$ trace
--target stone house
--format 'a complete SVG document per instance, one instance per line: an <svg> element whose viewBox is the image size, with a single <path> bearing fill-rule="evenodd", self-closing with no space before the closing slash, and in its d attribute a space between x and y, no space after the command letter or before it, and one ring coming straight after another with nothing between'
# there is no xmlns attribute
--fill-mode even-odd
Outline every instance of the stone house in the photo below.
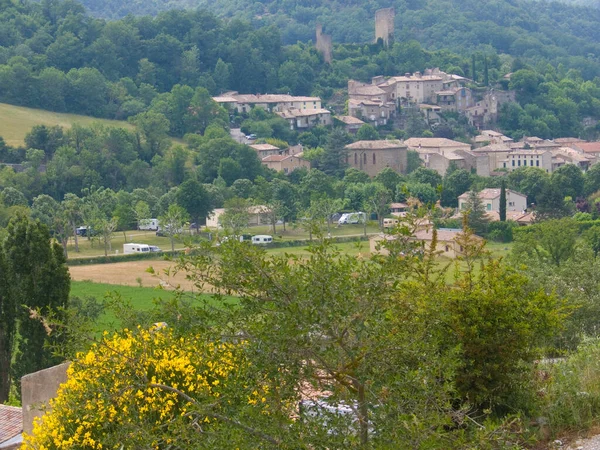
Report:
<svg viewBox="0 0 600 450"><path fill-rule="evenodd" d="M283 150L273 145L265 143L266 144L252 144L248 146L255 150L259 158L264 158L271 155L276 155L287 154L287 150Z"/></svg>
<svg viewBox="0 0 600 450"><path fill-rule="evenodd" d="M436 98L434 103L441 107L442 111L463 112L468 108L472 107L474 103L471 90L465 87L456 87L454 88L435 92Z"/></svg>
<svg viewBox="0 0 600 450"><path fill-rule="evenodd" d="M352 134L356 134L360 127L366 123L359 118L348 115L350 116L340 116L334 117L334 122L338 121L348 133Z"/></svg>
<svg viewBox="0 0 600 450"><path fill-rule="evenodd" d="M352 99L352 98L348 100L348 114L363 121L368 122L374 126L385 125L387 124L395 109L393 104L388 103L375 100L370 100Z"/></svg>
<svg viewBox="0 0 600 450"><path fill-rule="evenodd" d="M347 145L345 148L347 152L347 164L350 166L365 172L371 177L375 176L385 168L389 167L397 173L405 173L407 166L407 148L405 144L398 140L377 140L373 141L360 141Z"/></svg>
<svg viewBox="0 0 600 450"><path fill-rule="evenodd" d="M296 169L303 167L307 169L311 169L311 165L309 161L304 159L302 153L298 153L293 155L270 155L262 159L262 164L265 166L278 172L282 172L287 175Z"/></svg>
<svg viewBox="0 0 600 450"><path fill-rule="evenodd" d="M0 449L5 450L15 450L21 447L23 426L23 408L4 405L0 404Z"/></svg>
<svg viewBox="0 0 600 450"><path fill-rule="evenodd" d="M226 93L221 96L213 97L214 101L227 107L231 110L236 109L238 113L249 113L254 106L271 112L281 111L290 108L304 110L318 110L322 108L321 99L318 97L294 96L283 94L240 94L234 91Z"/></svg>
<svg viewBox="0 0 600 450"><path fill-rule="evenodd" d="M422 154L425 162L425 167L435 170L443 177L452 163L460 169L464 169L475 173L480 176L488 177L490 174L489 160L487 156L479 154L466 150L456 150L443 154L434 153L428 154Z"/></svg>
<svg viewBox="0 0 600 450"><path fill-rule="evenodd" d="M293 107L276 111L275 114L287 120L290 125L290 129L295 130L302 130L312 128L319 125L328 126L332 124L331 113L329 110L321 108L313 109L299 109Z"/></svg>

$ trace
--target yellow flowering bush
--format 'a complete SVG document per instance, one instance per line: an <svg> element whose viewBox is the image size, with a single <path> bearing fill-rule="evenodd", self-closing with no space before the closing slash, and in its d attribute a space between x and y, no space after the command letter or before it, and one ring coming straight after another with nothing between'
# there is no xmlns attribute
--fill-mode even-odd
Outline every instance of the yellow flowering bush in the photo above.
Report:
<svg viewBox="0 0 600 450"><path fill-rule="evenodd" d="M44 449L167 448L181 448L223 425L220 419L224 406L229 407L240 398L245 407L260 407L265 395L264 391L253 386L244 385L247 389L228 390L228 379L241 378L240 373L246 366L239 350L243 345L207 342L199 336L176 337L170 329L146 330L138 328L109 336L106 332L103 339L87 352L80 354L68 369L68 381L59 388L58 396L51 402L52 410L35 422L32 435L25 436L23 449Z"/></svg>

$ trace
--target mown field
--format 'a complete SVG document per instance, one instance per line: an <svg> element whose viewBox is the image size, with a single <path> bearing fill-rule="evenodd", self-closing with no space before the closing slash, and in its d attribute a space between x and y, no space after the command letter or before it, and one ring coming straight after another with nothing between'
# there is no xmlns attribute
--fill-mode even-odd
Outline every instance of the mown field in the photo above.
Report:
<svg viewBox="0 0 600 450"><path fill-rule="evenodd" d="M20 146L24 145L24 138L34 125L40 125L53 126L58 125L65 128L70 128L75 124L79 124L83 126L89 126L96 123L107 126L120 127L130 129L134 128L132 125L125 121L110 120L73 114L59 113L38 109L23 107L0 103L0 134L8 145L15 146Z"/></svg>

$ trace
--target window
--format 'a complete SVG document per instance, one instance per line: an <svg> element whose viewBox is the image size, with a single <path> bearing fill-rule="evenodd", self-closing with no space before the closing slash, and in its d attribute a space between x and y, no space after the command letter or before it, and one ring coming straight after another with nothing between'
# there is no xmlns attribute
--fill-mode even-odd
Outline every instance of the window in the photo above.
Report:
<svg viewBox="0 0 600 450"><path fill-rule="evenodd" d="M533 166L534 165L534 161L532 159L530 162L530 166Z"/></svg>
<svg viewBox="0 0 600 450"><path fill-rule="evenodd" d="M288 174L289 170L288 168L284 168L284 173L287 174Z"/></svg>
<svg viewBox="0 0 600 450"><path fill-rule="evenodd" d="M513 158L512 163L513 168L515 166L515 162Z"/></svg>
<svg viewBox="0 0 600 450"><path fill-rule="evenodd" d="M449 251L449 247L447 244L445 247L445 251L448 252Z"/></svg>
<svg viewBox="0 0 600 450"><path fill-rule="evenodd" d="M366 166L367 162L367 157L365 152L363 155L363 162Z"/></svg>
<svg viewBox="0 0 600 450"><path fill-rule="evenodd" d="M376 162L376 155L374 152L372 156L373 163L375 166Z"/></svg>
<svg viewBox="0 0 600 450"><path fill-rule="evenodd" d="M354 164L356 165L358 164L357 159L357 153L355 153L354 156Z"/></svg>
<svg viewBox="0 0 600 450"><path fill-rule="evenodd" d="M486 206L486 210L491 211L492 209L492 205L491 203L487 203Z"/></svg>
<svg viewBox="0 0 600 450"><path fill-rule="evenodd" d="M521 162L522 161L518 160L518 166L521 166Z"/></svg>
<svg viewBox="0 0 600 450"><path fill-rule="evenodd" d="M509 206L515 206L515 203L513 202L509 202Z"/></svg>
<svg viewBox="0 0 600 450"><path fill-rule="evenodd" d="M539 160L536 160L536 166L539 167Z"/></svg>

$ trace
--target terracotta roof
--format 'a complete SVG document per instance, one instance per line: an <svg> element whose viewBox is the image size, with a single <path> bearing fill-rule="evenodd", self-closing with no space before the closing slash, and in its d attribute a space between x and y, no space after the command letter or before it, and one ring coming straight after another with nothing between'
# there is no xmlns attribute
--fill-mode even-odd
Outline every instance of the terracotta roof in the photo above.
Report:
<svg viewBox="0 0 600 450"><path fill-rule="evenodd" d="M263 158L262 157L262 162L279 162L288 157L285 155L270 155Z"/></svg>
<svg viewBox="0 0 600 450"><path fill-rule="evenodd" d="M503 152L508 152L512 151L512 149L504 144L491 144L489 145L473 149L470 151L477 153Z"/></svg>
<svg viewBox="0 0 600 450"><path fill-rule="evenodd" d="M391 203L390 206L390 208L396 209L397 208L407 208L409 205L405 203Z"/></svg>
<svg viewBox="0 0 600 450"><path fill-rule="evenodd" d="M565 144L580 143L586 142L586 141L579 138L573 137L566 137L564 138L558 138L554 139L554 142L561 144Z"/></svg>
<svg viewBox="0 0 600 450"><path fill-rule="evenodd" d="M321 101L320 97L307 97L301 96L297 97L285 94L233 94L228 97L235 99L234 100L239 103L279 103L300 102L298 101L306 102Z"/></svg>
<svg viewBox="0 0 600 450"><path fill-rule="evenodd" d="M299 117L307 117L315 115L327 114L331 114L330 110L320 108L314 109L303 109L291 108L276 112L276 114L283 118L287 119Z"/></svg>
<svg viewBox="0 0 600 450"><path fill-rule="evenodd" d="M491 137L499 137L503 136L502 133L492 130L481 130L480 132L482 136L484 133Z"/></svg>
<svg viewBox="0 0 600 450"><path fill-rule="evenodd" d="M549 150L544 150L526 149L522 149L518 148L516 149L512 149L510 152L509 156L512 155L541 155L549 152Z"/></svg>
<svg viewBox="0 0 600 450"><path fill-rule="evenodd" d="M587 153L600 153L600 142L596 141L594 142L579 142L573 145L580 149L584 152Z"/></svg>
<svg viewBox="0 0 600 450"><path fill-rule="evenodd" d="M573 149L568 147L561 147L557 149L551 151L554 156L566 158L568 160L580 162L590 162L589 155L585 155L580 153Z"/></svg>
<svg viewBox="0 0 600 450"><path fill-rule="evenodd" d="M20 434L23 430L23 416L22 409L17 407L2 405L0 405L0 444Z"/></svg>
<svg viewBox="0 0 600 450"><path fill-rule="evenodd" d="M499 197L502 189L496 188L487 188L479 191L479 197L483 200L492 200ZM525 195L515 191L509 189L505 189L507 193L511 193L514 195L518 195L523 197L527 197ZM468 198L470 192L466 192L462 194L457 198Z"/></svg>
<svg viewBox="0 0 600 450"><path fill-rule="evenodd" d="M410 75L412 76L396 76L389 79L398 82L412 82L417 81L421 82L430 81L443 81L443 78L439 76L433 75L423 75L419 77L414 75Z"/></svg>
<svg viewBox="0 0 600 450"><path fill-rule="evenodd" d="M362 140L348 145L344 148L351 150L380 150L402 148L406 148L406 145L401 142L403 141L395 140Z"/></svg>
<svg viewBox="0 0 600 450"><path fill-rule="evenodd" d="M465 143L444 138L410 138L404 141L407 146L412 148L423 147L447 147L462 146L466 146L470 147L470 145Z"/></svg>
<svg viewBox="0 0 600 450"><path fill-rule="evenodd" d="M340 116L336 117L336 119L348 125L360 125L365 124L365 122L355 117L351 116Z"/></svg>
<svg viewBox="0 0 600 450"><path fill-rule="evenodd" d="M385 91L375 85L364 85L362 86L357 86L353 87L352 92L348 95L365 95L370 96L381 95L385 95Z"/></svg>
<svg viewBox="0 0 600 450"><path fill-rule="evenodd" d="M443 96L454 96L457 92L461 90L463 88L457 88L453 90L446 90L436 91L435 94Z"/></svg>
<svg viewBox="0 0 600 450"><path fill-rule="evenodd" d="M279 150L279 148L270 144L264 143L266 144L256 144L248 145L252 148L258 151L278 150Z"/></svg>

